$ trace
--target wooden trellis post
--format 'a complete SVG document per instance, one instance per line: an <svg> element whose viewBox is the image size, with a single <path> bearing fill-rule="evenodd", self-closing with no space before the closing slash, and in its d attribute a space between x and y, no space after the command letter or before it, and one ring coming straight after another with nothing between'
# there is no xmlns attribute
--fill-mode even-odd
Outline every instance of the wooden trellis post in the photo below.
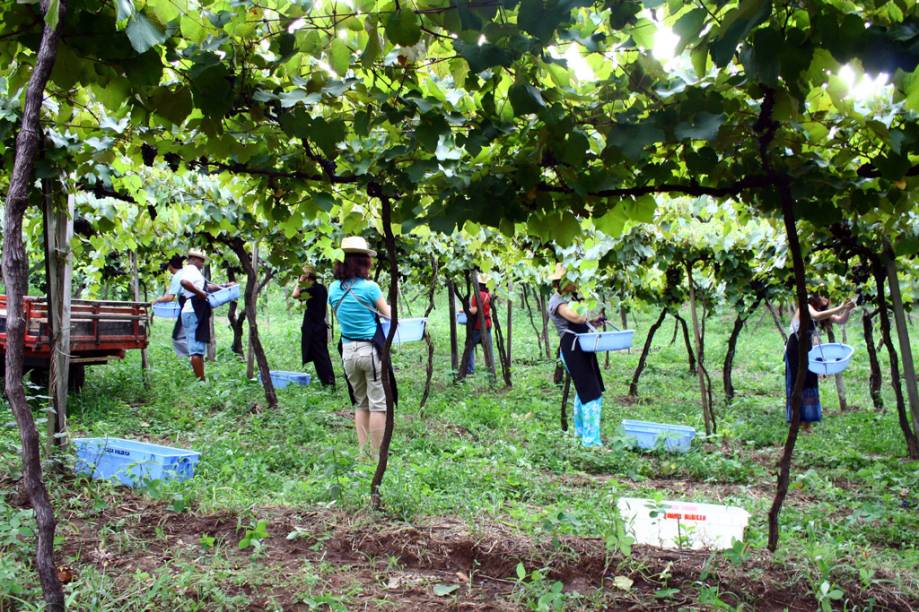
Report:
<svg viewBox="0 0 919 612"><path fill-rule="evenodd" d="M137 255L133 250L130 254L131 280L131 285L134 302L140 302L140 296L139 275ZM148 374L148 359L146 349L141 349L142 380L145 388L149 387Z"/></svg>
<svg viewBox="0 0 919 612"><path fill-rule="evenodd" d="M72 256L70 246L73 234L74 195L68 194L66 207L54 207L55 182L46 179L43 183L45 206L44 210L46 271L48 276L48 308L51 330L51 355L49 373L49 394L54 413L49 415L47 426L49 449L66 445L68 387L69 381L70 357Z"/></svg>

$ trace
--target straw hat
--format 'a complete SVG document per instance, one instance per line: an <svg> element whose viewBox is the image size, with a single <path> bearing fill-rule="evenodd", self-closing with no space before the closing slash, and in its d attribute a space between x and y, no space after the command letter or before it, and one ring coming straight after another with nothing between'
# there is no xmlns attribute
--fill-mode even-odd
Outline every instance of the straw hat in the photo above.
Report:
<svg viewBox="0 0 919 612"><path fill-rule="evenodd" d="M478 279L479 283L486 283L491 279L491 275L487 273L479 272L478 275Z"/></svg>
<svg viewBox="0 0 919 612"><path fill-rule="evenodd" d="M308 276L315 275L315 269L312 265L308 264L307 264L302 267L302 274Z"/></svg>
<svg viewBox="0 0 919 612"><path fill-rule="evenodd" d="M198 258L206 262L208 258L206 254L202 250L194 248L190 248L188 251L187 256L188 259L193 258Z"/></svg>
<svg viewBox="0 0 919 612"><path fill-rule="evenodd" d="M549 281L555 281L560 280L565 277L566 273L566 268L560 263L556 263L554 271L549 275Z"/></svg>
<svg viewBox="0 0 919 612"><path fill-rule="evenodd" d="M374 258L378 253L370 249L365 239L359 236L350 236L342 239L341 248L345 253L357 253L366 254Z"/></svg>

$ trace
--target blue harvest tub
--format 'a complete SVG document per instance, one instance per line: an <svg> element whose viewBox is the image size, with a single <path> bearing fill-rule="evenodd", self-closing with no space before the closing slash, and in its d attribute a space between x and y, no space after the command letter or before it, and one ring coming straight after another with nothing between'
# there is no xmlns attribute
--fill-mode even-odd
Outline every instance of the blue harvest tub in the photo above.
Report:
<svg viewBox="0 0 919 612"><path fill-rule="evenodd" d="M581 350L587 352L602 352L620 350L631 349L634 330L624 330L622 331L598 332L577 334L577 338L580 345Z"/></svg>
<svg viewBox="0 0 919 612"><path fill-rule="evenodd" d="M457 312L455 316L456 323L459 325L466 325L468 320L467 315L463 312Z"/></svg>
<svg viewBox="0 0 919 612"><path fill-rule="evenodd" d="M180 308L178 302L170 302L166 303L157 303L152 306L152 310L154 315L161 318L178 318L180 312Z"/></svg>
<svg viewBox="0 0 919 612"><path fill-rule="evenodd" d="M400 344L404 342L411 342L423 339L427 318L410 318L408 319L400 319L397 326L393 344ZM389 319L383 319L381 324L384 337L388 336L391 323Z"/></svg>
<svg viewBox="0 0 919 612"><path fill-rule="evenodd" d="M693 427L632 420L622 420L621 425L626 436L634 439L638 447L644 449L656 449L659 440L663 441L664 449L670 451L684 453L690 449L691 442L696 433Z"/></svg>
<svg viewBox="0 0 919 612"><path fill-rule="evenodd" d="M76 460L75 469L77 473L89 475L96 479L107 480L114 479L127 486L134 487L152 481L173 479L182 481L192 478L201 453L190 450L118 438L78 438L73 440L73 445L76 451Z"/></svg>
<svg viewBox="0 0 919 612"><path fill-rule="evenodd" d="M808 367L811 372L820 375L834 375L842 372L847 368L851 360L854 350L851 346L840 343L829 343L825 344L819 344L810 350L808 356Z"/></svg>
<svg viewBox="0 0 919 612"><path fill-rule="evenodd" d="M208 294L208 300L212 308L216 308L232 301L238 300L240 296L240 286L239 284L224 288Z"/></svg>
<svg viewBox="0 0 919 612"><path fill-rule="evenodd" d="M309 385L311 378L308 373L289 371L270 371L271 380L275 388L281 389L293 384L305 386ZM262 378L260 372L258 378L261 383Z"/></svg>

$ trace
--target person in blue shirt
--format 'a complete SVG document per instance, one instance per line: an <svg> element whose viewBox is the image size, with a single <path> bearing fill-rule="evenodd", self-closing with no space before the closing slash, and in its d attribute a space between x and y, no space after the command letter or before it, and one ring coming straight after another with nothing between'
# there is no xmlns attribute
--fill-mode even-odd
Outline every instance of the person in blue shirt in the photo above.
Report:
<svg viewBox="0 0 919 612"><path fill-rule="evenodd" d="M340 346L345 373L355 411L355 426L360 450L365 450L369 440L371 453L377 454L381 443L386 421L386 402L382 379L382 347L384 339L378 317L391 317L391 311L378 284L369 279L375 253L362 237L345 237L340 245L346 256L343 261L335 263L333 273L336 280L329 287L329 303L340 324L341 341Z"/></svg>

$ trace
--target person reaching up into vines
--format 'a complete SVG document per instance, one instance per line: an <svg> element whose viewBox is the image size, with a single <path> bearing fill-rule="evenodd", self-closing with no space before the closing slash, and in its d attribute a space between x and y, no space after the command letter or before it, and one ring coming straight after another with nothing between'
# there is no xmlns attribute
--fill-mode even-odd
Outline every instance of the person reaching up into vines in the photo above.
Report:
<svg viewBox="0 0 919 612"><path fill-rule="evenodd" d="M855 306L854 302L848 299L842 304L831 309L829 299L815 293L808 298L808 306L811 319L809 329L802 331L800 327L800 311L796 309L791 323L789 336L785 350L786 420L790 423L792 418L791 397L797 378L799 364L798 353L799 342L803 341L809 347L817 343L817 322L824 321L844 325ZM812 423L819 422L822 418L822 409L819 393L819 380L817 374L808 370L802 391L801 412L802 429L807 431Z"/></svg>
<svg viewBox="0 0 919 612"><path fill-rule="evenodd" d="M335 377L328 351L328 334L329 328L326 315L328 296L326 288L320 281L318 274L312 266L305 265L292 294L292 298L305 301L306 305L301 326L301 356L303 365L313 362L319 379L324 387L335 387Z"/></svg>
<svg viewBox="0 0 919 612"><path fill-rule="evenodd" d="M600 429L602 406L602 396L605 389L602 379L596 353L583 351L578 343L576 334L590 332L588 325L588 316L582 312L577 302L577 290L574 284L565 280L566 270L561 264L557 264L555 270L549 277L555 290L548 303L548 314L560 336L560 343L558 352L563 364L574 382L576 393L574 409L574 419L575 433L584 447L597 447L602 445ZM603 318L594 319L593 324L602 324Z"/></svg>

